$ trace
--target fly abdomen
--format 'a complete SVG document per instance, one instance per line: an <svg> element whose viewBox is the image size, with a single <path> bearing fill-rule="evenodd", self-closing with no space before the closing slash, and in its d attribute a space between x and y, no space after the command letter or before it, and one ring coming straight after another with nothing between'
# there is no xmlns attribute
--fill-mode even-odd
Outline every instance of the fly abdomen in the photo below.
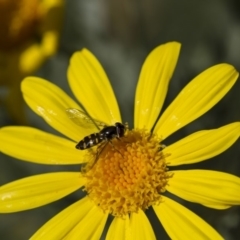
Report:
<svg viewBox="0 0 240 240"><path fill-rule="evenodd" d="M93 134L92 134L83 138L76 146L77 149L84 150L92 147L103 141L104 140L100 137L99 133L95 133Z"/></svg>

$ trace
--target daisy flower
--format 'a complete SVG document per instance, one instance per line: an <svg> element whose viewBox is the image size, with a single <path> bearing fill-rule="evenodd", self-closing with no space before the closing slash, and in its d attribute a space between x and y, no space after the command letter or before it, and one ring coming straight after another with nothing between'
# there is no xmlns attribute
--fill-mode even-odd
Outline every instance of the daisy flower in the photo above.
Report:
<svg viewBox="0 0 240 240"><path fill-rule="evenodd" d="M108 217L112 215L113 219L107 232L106 239L156 239L154 232L144 210L152 207L162 225L171 239L217 239L223 239L221 235L202 219L191 211L167 196L167 191L183 199L217 209L224 209L240 204L240 179L233 175L221 172L206 170L169 170L173 166L195 163L214 157L227 149L238 139L240 131L240 122L234 122L216 129L199 131L165 147L164 142L167 137L206 112L226 94L236 81L238 74L232 65L224 64L216 65L206 70L193 79L182 91L158 119L179 54L180 44L176 42L171 42L153 49L143 64L135 96L134 129L127 129L120 139L113 138L110 144L103 142L88 150L78 150L74 147L80 140L92 133L99 133L95 125L71 118L66 113L66 109L78 109L83 112L82 105L86 109L89 116L110 126L122 121L116 99L104 70L92 53L85 49L73 55L68 71L69 85L81 106L55 85L45 80L34 77L28 77L21 84L24 99L33 111L43 118L47 123L66 137L58 136L30 127L3 127L0 131L0 151L18 159L43 164L84 164L79 172L56 172L32 176L9 183L0 187L0 212L5 213L21 211L41 206L57 200L81 188L86 193L85 197L68 207L50 220L33 235L30 239L100 239ZM72 120L78 121L82 124L75 124ZM99 152L104 143L104 149Z"/></svg>
<svg viewBox="0 0 240 240"><path fill-rule="evenodd" d="M23 112L23 104L22 95L19 88L20 83L22 79L37 70L42 64L46 60L56 52L58 45L59 36L60 32L64 5L62 0L14 0L10 1L0 1L0 19L1 23L0 34L0 86L4 86L9 90L5 100L3 99L12 117L19 123L26 123Z"/></svg>

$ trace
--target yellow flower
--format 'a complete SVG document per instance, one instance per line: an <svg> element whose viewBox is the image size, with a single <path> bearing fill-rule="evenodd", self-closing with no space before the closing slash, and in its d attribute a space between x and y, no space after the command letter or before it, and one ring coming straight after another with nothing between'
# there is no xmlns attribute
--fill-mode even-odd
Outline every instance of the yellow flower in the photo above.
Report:
<svg viewBox="0 0 240 240"><path fill-rule="evenodd" d="M5 213L20 211L37 207L57 200L82 187L87 196L73 204L54 217L35 233L30 239L100 239L109 214L115 216L108 230L106 239L156 239L153 230L144 210L151 206L171 239L216 239L223 239L210 225L186 208L165 195L167 191L189 201L213 208L224 209L240 204L240 178L226 173L207 170L168 170L173 166L199 162L217 155L229 148L239 138L240 128L240 121L215 129L196 132L168 146L164 146L165 139L171 134L205 113L225 95L236 81L238 74L234 68L227 64L220 64L212 67L200 74L187 85L158 119L178 57L180 49L180 43L171 42L155 48L147 58L142 68L135 98L134 129L126 131L125 136L112 140L112 144L101 143L91 150L75 150L75 144L90 134L98 131L93 124L78 125L73 122L66 113L66 109L72 108L82 110L80 106L58 87L45 80L33 77L26 78L22 83L23 96L28 105L51 126L68 138L58 136L28 127L5 127L0 130L0 151L18 159L43 164L86 164L81 172L63 172L43 174L22 179L0 187L0 212ZM117 122L122 122L116 99L105 73L98 61L89 51L85 49L73 55L68 72L69 84L75 96L91 117L112 126Z"/></svg>
<svg viewBox="0 0 240 240"><path fill-rule="evenodd" d="M21 93L19 89L20 82L23 78L37 70L41 66L43 62L55 53L57 49L61 25L63 9L63 0L13 0L9 1L5 0L0 2L0 18L1 22L0 35L0 86L4 86L9 90L7 96L3 101L6 105L12 117L19 123L26 123L23 112L23 102Z"/></svg>

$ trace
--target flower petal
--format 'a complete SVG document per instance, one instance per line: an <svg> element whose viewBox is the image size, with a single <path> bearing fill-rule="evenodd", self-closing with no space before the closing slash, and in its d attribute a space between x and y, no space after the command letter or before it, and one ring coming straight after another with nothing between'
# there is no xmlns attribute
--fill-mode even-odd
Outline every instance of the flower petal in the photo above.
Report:
<svg viewBox="0 0 240 240"><path fill-rule="evenodd" d="M163 149L163 153L167 155L168 154L167 158L168 166L174 166L183 164L187 164L199 162L213 157L221 153L227 149L239 138L240 128L240 122L236 122L224 126L220 128L211 130L198 131Z"/></svg>
<svg viewBox="0 0 240 240"><path fill-rule="evenodd" d="M159 220L170 237L172 239L184 240L189 239L196 239L204 239L224 240L211 226L198 216L183 206L172 200L166 197L163 197L163 202L157 206L152 206Z"/></svg>
<svg viewBox="0 0 240 240"><path fill-rule="evenodd" d="M37 43L33 43L23 51L19 57L19 66L22 72L27 75L28 74L30 74L37 70L43 63L46 58L42 51L42 46ZM34 62L33 60L34 58Z"/></svg>
<svg viewBox="0 0 240 240"><path fill-rule="evenodd" d="M38 230L31 238L31 240L49 239L53 240L66 239L100 239L106 220L108 215L103 213L92 201L91 202L87 196L81 200L73 204L55 216ZM79 234L75 235L76 231L79 231Z"/></svg>
<svg viewBox="0 0 240 240"><path fill-rule="evenodd" d="M176 42L171 42L166 44L161 45L153 50L149 55L145 61L142 68L140 75L139 81L137 87L135 99L134 126L136 128L144 128L151 129L153 126L160 112L167 93L169 83L174 71L176 65L180 50L180 43Z"/></svg>
<svg viewBox="0 0 240 240"><path fill-rule="evenodd" d="M79 101L85 108L92 117L96 119L111 125L117 122L121 122L121 118L117 102L111 86L105 72L102 67L98 61L92 53L86 49L82 49L84 50L77 52L72 56L70 64L68 71L68 76L69 84L74 94Z"/></svg>
<svg viewBox="0 0 240 240"><path fill-rule="evenodd" d="M35 208L44 205L57 200L69 194L82 187L85 182L85 180L79 172L61 172L59 173L51 173L38 175L18 180L7 184L0 187L0 212L5 213L15 212Z"/></svg>
<svg viewBox="0 0 240 240"><path fill-rule="evenodd" d="M131 237L130 239L144 240L147 239L149 240L154 239L152 240L156 239L156 238L151 225L148 219L145 214L142 210L139 210L138 213L131 213L130 218Z"/></svg>
<svg viewBox="0 0 240 240"><path fill-rule="evenodd" d="M156 125L154 132L158 134L163 139L164 139L176 131L184 126L202 115L210 109L228 92L235 82L238 77L238 73L233 66L226 64L220 64L212 67L206 70L200 74L189 83L180 93L170 105L163 114Z"/></svg>
<svg viewBox="0 0 240 240"><path fill-rule="evenodd" d="M167 186L167 190L172 193L188 201L199 203L206 206L213 208L219 209L223 209L228 208L234 205L240 205L240 178L233 175L221 172L216 171L204 170L185 170L181 171L173 171L173 177L169 181L169 185Z"/></svg>
<svg viewBox="0 0 240 240"><path fill-rule="evenodd" d="M92 203L91 204L91 209L86 213L84 218L75 226L73 230L67 234L66 238L67 240L84 239L100 239L105 225L108 217L108 214L103 212L99 207Z"/></svg>
<svg viewBox="0 0 240 240"><path fill-rule="evenodd" d="M89 130L74 124L72 120L67 116L66 109L70 108L74 108L81 109L79 105L74 101L63 91L55 85L46 80L35 77L28 77L23 80L21 87L23 94L24 99L32 110L43 118L50 126L54 128L61 133L70 138L76 141L78 141L85 136L89 134Z"/></svg>
<svg viewBox="0 0 240 240"><path fill-rule="evenodd" d="M114 218L111 224L107 233L106 240L111 240L115 239L120 240L132 239L131 237L130 224L128 215L123 218L117 217Z"/></svg>
<svg viewBox="0 0 240 240"><path fill-rule="evenodd" d="M84 151L80 151L75 149L75 143L71 141L61 137L56 136L34 128L28 127L5 127L0 129L0 151L15 158L32 162L36 163L47 164L76 164L83 163L86 159Z"/></svg>

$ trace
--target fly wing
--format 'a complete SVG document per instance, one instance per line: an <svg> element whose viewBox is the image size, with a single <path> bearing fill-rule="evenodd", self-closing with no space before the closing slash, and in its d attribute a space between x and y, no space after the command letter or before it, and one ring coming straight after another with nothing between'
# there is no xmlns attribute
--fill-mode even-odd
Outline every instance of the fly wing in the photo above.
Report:
<svg viewBox="0 0 240 240"><path fill-rule="evenodd" d="M69 118L76 124L80 126L85 128L94 129L96 130L96 128L99 130L103 128L103 127L107 125L105 123L95 119L91 118L85 111L73 108L69 108L65 110Z"/></svg>

